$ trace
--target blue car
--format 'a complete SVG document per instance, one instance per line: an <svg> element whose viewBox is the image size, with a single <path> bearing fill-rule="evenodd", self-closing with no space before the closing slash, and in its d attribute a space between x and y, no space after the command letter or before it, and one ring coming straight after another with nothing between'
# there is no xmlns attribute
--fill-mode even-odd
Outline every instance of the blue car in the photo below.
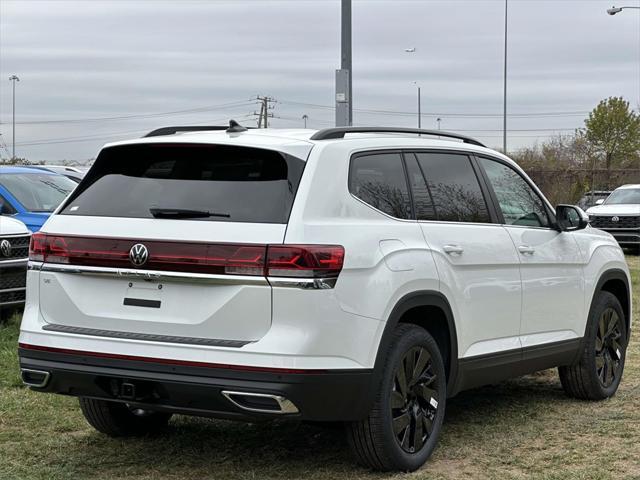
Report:
<svg viewBox="0 0 640 480"><path fill-rule="evenodd" d="M62 175L47 171L22 167L0 166L0 215L10 215L24 223L33 232L38 231L50 215L70 192L74 189L77 183Z"/></svg>

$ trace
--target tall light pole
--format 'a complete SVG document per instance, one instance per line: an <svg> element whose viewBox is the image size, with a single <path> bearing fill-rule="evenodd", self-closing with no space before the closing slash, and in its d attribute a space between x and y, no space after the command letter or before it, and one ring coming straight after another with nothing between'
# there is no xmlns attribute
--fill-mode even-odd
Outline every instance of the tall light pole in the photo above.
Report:
<svg viewBox="0 0 640 480"><path fill-rule="evenodd" d="M508 49L507 51L508 43L508 0L505 0L504 27L504 62L503 93L503 152L506 156L507 152L507 57Z"/></svg>
<svg viewBox="0 0 640 480"><path fill-rule="evenodd" d="M607 13L612 16L623 11L625 9L640 9L640 7L632 6L617 7L613 6L609 9L607 9Z"/></svg>
<svg viewBox="0 0 640 480"><path fill-rule="evenodd" d="M14 74L9 77L9 79L12 83L12 160L16 159L15 152L15 88L16 82L20 81L19 77Z"/></svg>
<svg viewBox="0 0 640 480"><path fill-rule="evenodd" d="M353 121L352 78L352 48L351 19L351 0L341 0L341 68L336 71L336 116L335 120L336 126L351 126Z"/></svg>
<svg viewBox="0 0 640 480"><path fill-rule="evenodd" d="M304 122L304 126L305 130L307 128L307 124L308 116L307 114L303 114L302 118Z"/></svg>
<svg viewBox="0 0 640 480"><path fill-rule="evenodd" d="M442 120L439 116L436 120L437 124L437 129L440 130L441 130L441 122Z"/></svg>
<svg viewBox="0 0 640 480"><path fill-rule="evenodd" d="M634 6L629 6L617 7L613 6L609 9L607 9L607 13L612 16L617 14L621 12L626 9L635 9L640 10L640 7ZM640 97L640 83L639 85L639 99Z"/></svg>
<svg viewBox="0 0 640 480"><path fill-rule="evenodd" d="M417 123L419 130L421 127L421 88L418 84L417 82L413 82L417 87ZM405 48L404 52L408 53L412 54L416 52L416 47L411 47L413 48Z"/></svg>

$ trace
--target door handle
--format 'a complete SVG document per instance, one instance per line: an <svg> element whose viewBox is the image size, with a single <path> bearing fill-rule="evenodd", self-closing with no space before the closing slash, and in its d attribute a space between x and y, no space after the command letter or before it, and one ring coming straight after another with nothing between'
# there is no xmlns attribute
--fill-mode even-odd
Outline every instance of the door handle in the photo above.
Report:
<svg viewBox="0 0 640 480"><path fill-rule="evenodd" d="M460 255L463 253L464 249L458 245L453 245L449 244L443 246L443 251L448 254L451 255Z"/></svg>
<svg viewBox="0 0 640 480"><path fill-rule="evenodd" d="M518 247L518 250L521 254L526 255L533 255L535 252L535 248L532 247L527 245L522 245Z"/></svg>

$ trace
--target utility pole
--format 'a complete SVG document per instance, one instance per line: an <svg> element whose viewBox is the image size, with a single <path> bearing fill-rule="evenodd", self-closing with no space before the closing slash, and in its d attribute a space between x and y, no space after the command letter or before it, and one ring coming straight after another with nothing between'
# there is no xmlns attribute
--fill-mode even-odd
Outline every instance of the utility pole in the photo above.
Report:
<svg viewBox="0 0 640 480"><path fill-rule="evenodd" d="M14 74L9 77L9 79L12 83L12 160L16 159L15 152L15 86L16 82L21 80Z"/></svg>
<svg viewBox="0 0 640 480"><path fill-rule="evenodd" d="M254 112L253 115L258 116L258 128L268 128L268 119L269 117L273 118L273 113L269 113L269 110L271 110L275 107L270 104L277 102L272 97L266 96L261 96L257 95L256 99L260 104L260 113Z"/></svg>
<svg viewBox="0 0 640 480"><path fill-rule="evenodd" d="M422 128L421 127L421 88L419 85L417 88L417 99L418 103L417 107L418 113L418 129Z"/></svg>
<svg viewBox="0 0 640 480"><path fill-rule="evenodd" d="M353 122L353 111L352 107L353 103L352 92L352 36L351 29L352 17L351 0L341 0L341 68L336 71L336 126L351 126Z"/></svg>

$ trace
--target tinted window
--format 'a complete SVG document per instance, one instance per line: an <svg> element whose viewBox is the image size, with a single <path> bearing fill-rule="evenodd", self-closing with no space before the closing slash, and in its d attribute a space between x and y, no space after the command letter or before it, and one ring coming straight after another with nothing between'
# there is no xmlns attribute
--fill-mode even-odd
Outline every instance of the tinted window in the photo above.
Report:
<svg viewBox="0 0 640 480"><path fill-rule="evenodd" d="M233 146L172 144L152 144L112 147L102 151L95 164L61 213L71 215L153 218L150 209L177 209L217 213L212 217L193 218L199 220L268 223L287 223L304 165L302 160L273 151Z"/></svg>
<svg viewBox="0 0 640 480"><path fill-rule="evenodd" d="M418 220L437 220L436 214L432 199L424 177L415 157L412 153L405 156L407 171L408 175L414 202L415 213Z"/></svg>
<svg viewBox="0 0 640 480"><path fill-rule="evenodd" d="M469 158L464 155L441 153L416 153L417 159L426 179L437 219L442 221L491 223L491 221L487 206L478 181Z"/></svg>
<svg viewBox="0 0 640 480"><path fill-rule="evenodd" d="M33 212L52 212L76 186L76 183L61 175L42 173L38 173L34 171L34 173L6 174L0 176L0 185L4 186L26 210Z"/></svg>
<svg viewBox="0 0 640 480"><path fill-rule="evenodd" d="M350 169L349 189L354 195L373 207L394 217L405 219L411 218L411 207L406 178L400 154L384 153L359 156L352 159Z"/></svg>
<svg viewBox="0 0 640 480"><path fill-rule="evenodd" d="M504 217L505 224L541 227L549 227L549 221L543 201L522 177L510 167L495 161L484 158L480 160L488 176L496 195L501 210Z"/></svg>

